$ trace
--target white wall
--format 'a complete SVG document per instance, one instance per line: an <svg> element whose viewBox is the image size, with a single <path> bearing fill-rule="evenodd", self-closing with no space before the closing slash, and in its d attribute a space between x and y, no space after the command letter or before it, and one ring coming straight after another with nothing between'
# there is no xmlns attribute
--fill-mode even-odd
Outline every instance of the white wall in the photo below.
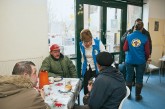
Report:
<svg viewBox="0 0 165 109"><path fill-rule="evenodd" d="M143 17L144 27L147 31L148 30L148 26L149 12L149 4L147 0L144 0L145 3L147 3L143 5Z"/></svg>
<svg viewBox="0 0 165 109"><path fill-rule="evenodd" d="M0 61L5 60L11 60L29 58L43 56L47 56L48 54L48 43L47 38L48 28L47 7L46 0L0 0Z"/></svg>
<svg viewBox="0 0 165 109"><path fill-rule="evenodd" d="M147 9L145 10L144 11L144 16L142 17L145 17L144 20L145 25L149 23L148 31L149 31L151 36L152 42L152 54L151 56L153 65L154 64L160 66L160 63L159 58L161 58L163 54L164 51L165 53L165 37L164 33L165 25L165 0L145 0L146 3L148 3L144 5L144 9ZM158 31L155 31L154 29L155 25L155 21L158 21L159 23L159 27ZM147 16L148 16L148 20L147 21ZM147 14L145 13L148 13L148 15Z"/></svg>
<svg viewBox="0 0 165 109"><path fill-rule="evenodd" d="M148 19L150 18L165 19L165 0L144 0L144 3L147 3L143 5L143 16L144 26L148 31L148 21L149 23Z"/></svg>
<svg viewBox="0 0 165 109"><path fill-rule="evenodd" d="M150 18L154 18L165 19L165 0L149 0L149 16Z"/></svg>

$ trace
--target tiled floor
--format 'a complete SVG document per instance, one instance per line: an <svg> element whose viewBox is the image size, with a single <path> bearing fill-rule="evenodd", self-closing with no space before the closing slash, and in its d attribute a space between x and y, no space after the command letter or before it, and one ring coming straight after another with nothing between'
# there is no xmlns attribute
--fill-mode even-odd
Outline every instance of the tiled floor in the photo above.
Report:
<svg viewBox="0 0 165 109"><path fill-rule="evenodd" d="M131 94L132 92L132 97L129 101L128 99L124 102L123 107L122 109L165 109L165 76L161 76L161 82L160 84L159 77L158 73L155 74L153 71L154 74L150 76L150 77L147 83L146 82L146 81L148 75L144 75L144 80L143 78L144 82L142 92L143 99L140 101L139 102L135 101L135 87L133 87L132 91ZM80 104L83 105L82 99L84 95L82 90L80 93Z"/></svg>

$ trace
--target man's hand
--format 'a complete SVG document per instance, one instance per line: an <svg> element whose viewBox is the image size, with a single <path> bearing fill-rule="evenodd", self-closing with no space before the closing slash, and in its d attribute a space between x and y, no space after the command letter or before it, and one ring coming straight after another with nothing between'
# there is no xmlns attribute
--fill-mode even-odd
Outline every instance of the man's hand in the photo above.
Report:
<svg viewBox="0 0 165 109"><path fill-rule="evenodd" d="M43 98L44 100L45 96L43 89L39 89L39 93L40 93L42 98Z"/></svg>

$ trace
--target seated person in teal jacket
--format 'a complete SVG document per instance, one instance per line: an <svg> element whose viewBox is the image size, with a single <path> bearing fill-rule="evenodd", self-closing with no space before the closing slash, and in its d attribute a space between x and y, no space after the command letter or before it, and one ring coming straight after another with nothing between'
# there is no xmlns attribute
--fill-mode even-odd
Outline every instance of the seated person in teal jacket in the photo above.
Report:
<svg viewBox="0 0 165 109"><path fill-rule="evenodd" d="M77 76L77 72L75 66L71 60L66 56L64 56L64 55L60 53L60 49L59 45L55 44L53 44L50 48L50 55L43 60L42 65L40 69L41 70L39 71L44 70L48 71L49 76L55 77L57 76L61 76L65 78L76 78Z"/></svg>

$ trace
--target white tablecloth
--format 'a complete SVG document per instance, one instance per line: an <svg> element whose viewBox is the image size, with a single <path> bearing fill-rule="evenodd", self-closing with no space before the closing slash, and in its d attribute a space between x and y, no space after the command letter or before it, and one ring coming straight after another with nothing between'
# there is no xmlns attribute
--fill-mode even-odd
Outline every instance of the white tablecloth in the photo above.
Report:
<svg viewBox="0 0 165 109"><path fill-rule="evenodd" d="M54 82L54 83L49 85L48 90L46 90L45 101L51 108L52 109L71 109L74 105L78 95L81 89L81 84L82 86L81 80L77 78L63 78L62 80L58 82ZM72 86L72 90L67 92L65 92L65 85L67 81L71 81L70 82Z"/></svg>

